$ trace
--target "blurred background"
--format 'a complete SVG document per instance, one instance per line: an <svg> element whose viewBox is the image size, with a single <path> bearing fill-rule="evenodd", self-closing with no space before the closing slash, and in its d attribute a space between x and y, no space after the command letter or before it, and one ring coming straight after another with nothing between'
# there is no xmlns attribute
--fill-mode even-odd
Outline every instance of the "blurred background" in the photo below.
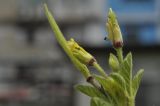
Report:
<svg viewBox="0 0 160 106"><path fill-rule="evenodd" d="M125 56L131 50L133 54L134 74L141 68L145 68L145 73L136 100L136 106L160 106L160 31L160 0L1 0L0 3L0 105L5 106L89 106L89 98L73 89L73 85L77 83L84 83L85 81L80 73L75 68L57 43L53 35L54 35L44 14L43 7L44 2L48 4L49 8L53 14L61 29L67 39L72 37L77 41L88 51L93 54L104 69L105 69L108 74L110 71L108 64L108 57L110 52L115 52L108 41L103 40L107 34L105 28L106 19L108 10L111 6L116 13L123 33L125 46L124 49ZM93 72L96 70L90 68Z"/></svg>

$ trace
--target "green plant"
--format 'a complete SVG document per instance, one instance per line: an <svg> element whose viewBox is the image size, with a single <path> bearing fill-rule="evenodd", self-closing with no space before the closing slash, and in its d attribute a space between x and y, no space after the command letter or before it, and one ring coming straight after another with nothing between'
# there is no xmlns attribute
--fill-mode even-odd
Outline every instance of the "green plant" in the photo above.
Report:
<svg viewBox="0 0 160 106"><path fill-rule="evenodd" d="M45 11L45 13L53 30L55 34L55 36L58 42L64 50L78 70L82 73L86 80L91 85L76 85L75 88L81 92L91 97L91 106L135 106L135 100L136 94L140 84L141 78L143 73L143 69L139 70L135 76L133 78L132 71L132 55L130 52L124 59L123 56L123 41L120 28L119 27L116 17L115 13L110 8L109 12L106 27L107 25L108 39L112 42L113 46L113 47L116 51L117 55L110 53L109 61L109 65L112 71L108 76L98 63L94 57L86 51L73 40L75 39L71 39L68 41L65 39L57 24L52 15L49 11L46 5L44 5ZM97 71L98 71L100 75L98 75L91 73L87 67L89 67L90 66L94 67Z"/></svg>

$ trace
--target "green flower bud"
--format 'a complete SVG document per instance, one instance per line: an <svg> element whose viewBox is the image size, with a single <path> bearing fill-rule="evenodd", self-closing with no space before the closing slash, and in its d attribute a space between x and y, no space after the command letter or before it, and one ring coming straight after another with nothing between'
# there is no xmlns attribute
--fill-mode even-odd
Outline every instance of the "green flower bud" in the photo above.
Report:
<svg viewBox="0 0 160 106"><path fill-rule="evenodd" d="M110 8L107 21L106 26L108 34L108 39L114 44L112 45L116 48L119 48L123 46L123 40L120 28L118 24L118 21L117 21L115 13L113 12L111 8Z"/></svg>
<svg viewBox="0 0 160 106"><path fill-rule="evenodd" d="M95 61L96 63L96 61L92 55L87 52L74 41L74 39L69 39L71 40L67 41L68 46L71 51L76 58L82 63L86 65L92 66Z"/></svg>
<svg viewBox="0 0 160 106"><path fill-rule="evenodd" d="M57 24L54 18L48 9L47 5L45 3L44 5L45 15L46 15L51 26L51 27L55 34L54 33L55 37L60 45L64 50L71 60L76 67L83 75L86 79L91 76L90 72L85 64L83 64L78 60L74 56L72 52L68 46L68 44L62 33Z"/></svg>
<svg viewBox="0 0 160 106"><path fill-rule="evenodd" d="M115 72L117 72L119 68L119 62L116 56L111 53L110 52L109 62L110 68Z"/></svg>

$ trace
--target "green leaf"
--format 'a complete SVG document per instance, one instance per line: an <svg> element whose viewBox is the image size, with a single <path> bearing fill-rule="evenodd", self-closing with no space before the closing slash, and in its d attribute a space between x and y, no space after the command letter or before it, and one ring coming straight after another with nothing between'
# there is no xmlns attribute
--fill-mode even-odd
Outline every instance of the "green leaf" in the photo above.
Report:
<svg viewBox="0 0 160 106"><path fill-rule="evenodd" d="M132 85L131 87L132 83L132 55L133 54L129 53L124 60L122 65L121 68L120 72L119 72L123 78L124 78L126 83L126 87L128 94L132 95L131 94Z"/></svg>
<svg viewBox="0 0 160 106"><path fill-rule="evenodd" d="M75 89L87 95L88 96L93 97L97 97L105 99L103 98L107 99L106 98L100 91L95 88L91 86L81 85L77 85L76 84Z"/></svg>
<svg viewBox="0 0 160 106"><path fill-rule="evenodd" d="M115 89L117 89L114 85L114 80L113 79L109 77L105 78L101 76L95 75L94 74L94 78L101 84L108 95L108 97L109 97L111 102L118 103L118 101L116 99L115 93Z"/></svg>
<svg viewBox="0 0 160 106"><path fill-rule="evenodd" d="M105 101L102 99L95 97L91 99L91 103L90 101L91 106L115 106L111 104L106 101Z"/></svg>
<svg viewBox="0 0 160 106"><path fill-rule="evenodd" d="M120 101L122 105L123 103L121 102L126 100L124 100L125 98L126 90L122 89L122 88L118 82L117 84L117 80L116 82L111 76L109 76L106 78L104 78L100 76L94 75L96 76L94 76L97 81L102 85L107 93L109 98L110 98L111 102L115 104L115 105L120 104Z"/></svg>
<svg viewBox="0 0 160 106"><path fill-rule="evenodd" d="M110 77L114 79L114 80L118 85L120 87L124 90L122 91L126 91L126 86L124 78L118 73L112 73L111 72Z"/></svg>
<svg viewBox="0 0 160 106"><path fill-rule="evenodd" d="M117 58L114 54L110 53L109 61L109 65L113 72L118 72L119 68L119 62Z"/></svg>
<svg viewBox="0 0 160 106"><path fill-rule="evenodd" d="M107 92L111 94L112 93L113 93L114 88L115 90L114 84L114 80L110 77L105 78L97 75L94 75L95 79L103 86L106 91L107 89Z"/></svg>
<svg viewBox="0 0 160 106"><path fill-rule="evenodd" d="M136 96L138 89L141 81L142 75L143 77L144 70L142 69L140 69L134 77L133 80L132 84L133 90L133 95Z"/></svg>

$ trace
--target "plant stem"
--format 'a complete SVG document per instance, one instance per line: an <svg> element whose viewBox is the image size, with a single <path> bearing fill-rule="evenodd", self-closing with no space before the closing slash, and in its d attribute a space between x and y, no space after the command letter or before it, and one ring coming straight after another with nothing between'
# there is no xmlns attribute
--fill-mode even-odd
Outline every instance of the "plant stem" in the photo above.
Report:
<svg viewBox="0 0 160 106"><path fill-rule="evenodd" d="M94 68L97 69L97 70L103 77L107 77L107 75L100 65L96 62L94 62L93 65Z"/></svg>
<svg viewBox="0 0 160 106"><path fill-rule="evenodd" d="M118 48L114 50L118 51L117 52L118 59L121 65L123 62L123 53L122 48Z"/></svg>
<svg viewBox="0 0 160 106"><path fill-rule="evenodd" d="M128 99L127 103L128 101L127 106L135 106L135 102L134 98L130 98L132 97L128 98Z"/></svg>

